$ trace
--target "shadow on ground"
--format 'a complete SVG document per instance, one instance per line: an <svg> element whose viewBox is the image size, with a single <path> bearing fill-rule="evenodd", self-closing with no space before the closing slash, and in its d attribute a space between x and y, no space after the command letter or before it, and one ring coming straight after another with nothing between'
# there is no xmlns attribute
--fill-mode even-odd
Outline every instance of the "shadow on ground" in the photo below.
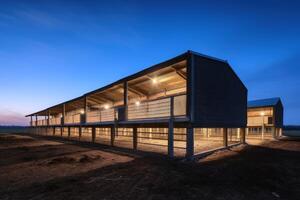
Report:
<svg viewBox="0 0 300 200"><path fill-rule="evenodd" d="M11 161L5 166L5 159L9 160L11 155L8 151L16 151L16 147L8 150L0 156L1 167L0 172L6 170L7 175L2 177L0 184L0 198L5 199L240 199L298 199L300 195L300 141L288 138L281 141L272 141L259 145L251 145L215 153L201 160L189 163L178 161L173 161L161 156L149 155L140 156L120 155L114 153L76 145L61 143L53 148L48 146L28 147L29 155L38 154L36 161L15 162ZM75 158L70 162L56 163L49 165L42 165L52 159L61 158ZM13 169L19 171L14 180L6 177L14 175ZM84 155L88 156L87 162L80 162L80 158ZM66 151L65 155L56 153L68 149L74 151ZM19 157L29 156L24 151ZM49 172L52 176L48 177L44 174ZM6 153L8 158L2 157ZM37 142L43 140L36 138ZM14 153L12 157L18 157ZM97 160L96 155L101 156ZM28 167L34 169L28 171ZM61 174L57 171L65 171ZM25 145L20 142L20 146ZM16 165L20 168L15 169ZM32 181L23 181L29 179ZM122 162L115 161L122 160Z"/></svg>

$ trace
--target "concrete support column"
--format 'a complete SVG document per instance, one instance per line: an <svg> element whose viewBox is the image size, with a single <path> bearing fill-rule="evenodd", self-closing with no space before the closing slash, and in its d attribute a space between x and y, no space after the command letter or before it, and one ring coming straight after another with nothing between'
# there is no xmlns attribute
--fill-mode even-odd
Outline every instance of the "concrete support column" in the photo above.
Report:
<svg viewBox="0 0 300 200"><path fill-rule="evenodd" d="M224 147L228 147L228 128L223 128L223 143Z"/></svg>
<svg viewBox="0 0 300 200"><path fill-rule="evenodd" d="M194 153L194 128L192 127L188 127L186 130L186 157L187 159L191 159L193 157Z"/></svg>
<svg viewBox="0 0 300 200"><path fill-rule="evenodd" d="M133 130L133 149L136 150L137 150L137 127L134 127Z"/></svg>
<svg viewBox="0 0 300 200"><path fill-rule="evenodd" d="M94 143L95 142L96 134L96 128L94 127L92 127L92 142Z"/></svg>

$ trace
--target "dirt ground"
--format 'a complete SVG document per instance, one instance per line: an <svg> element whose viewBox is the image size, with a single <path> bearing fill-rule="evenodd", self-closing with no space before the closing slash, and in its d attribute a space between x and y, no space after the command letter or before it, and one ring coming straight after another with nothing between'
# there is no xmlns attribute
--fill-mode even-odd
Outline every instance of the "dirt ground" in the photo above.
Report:
<svg viewBox="0 0 300 200"><path fill-rule="evenodd" d="M105 147L98 147L69 142L64 142L37 137L8 134L0 134L0 199L119 199L234 199L238 200L247 199L300 199L300 140L286 138L279 141L271 141L260 144L253 144L215 153L205 158L195 162L184 162L177 160L170 160L163 156L136 154L128 152L122 152L116 149Z"/></svg>

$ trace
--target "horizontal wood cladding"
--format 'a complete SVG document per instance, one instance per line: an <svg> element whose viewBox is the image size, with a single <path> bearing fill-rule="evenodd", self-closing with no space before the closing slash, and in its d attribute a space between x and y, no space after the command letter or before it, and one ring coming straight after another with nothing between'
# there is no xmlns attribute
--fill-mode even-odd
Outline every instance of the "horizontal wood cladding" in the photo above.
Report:
<svg viewBox="0 0 300 200"><path fill-rule="evenodd" d="M193 126L206 127L245 127L247 123L247 89L235 73L227 62L220 61L196 55L192 55L191 62L191 82L190 86L192 87L191 91L192 93L190 97L193 100L189 101L194 105L190 105Z"/></svg>

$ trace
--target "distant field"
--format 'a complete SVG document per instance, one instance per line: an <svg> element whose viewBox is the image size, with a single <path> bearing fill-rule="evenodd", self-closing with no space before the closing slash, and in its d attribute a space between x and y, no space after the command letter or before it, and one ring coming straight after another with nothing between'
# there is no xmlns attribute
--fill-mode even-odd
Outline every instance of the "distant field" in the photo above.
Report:
<svg viewBox="0 0 300 200"><path fill-rule="evenodd" d="M27 131L27 128L22 126L0 126L0 134L3 133L23 133Z"/></svg>
<svg viewBox="0 0 300 200"><path fill-rule="evenodd" d="M300 137L300 126L285 126L283 132L284 135L287 136L293 137L297 136L295 137Z"/></svg>
<svg viewBox="0 0 300 200"><path fill-rule="evenodd" d="M296 137L300 137L300 130L284 130L283 133L285 136Z"/></svg>

